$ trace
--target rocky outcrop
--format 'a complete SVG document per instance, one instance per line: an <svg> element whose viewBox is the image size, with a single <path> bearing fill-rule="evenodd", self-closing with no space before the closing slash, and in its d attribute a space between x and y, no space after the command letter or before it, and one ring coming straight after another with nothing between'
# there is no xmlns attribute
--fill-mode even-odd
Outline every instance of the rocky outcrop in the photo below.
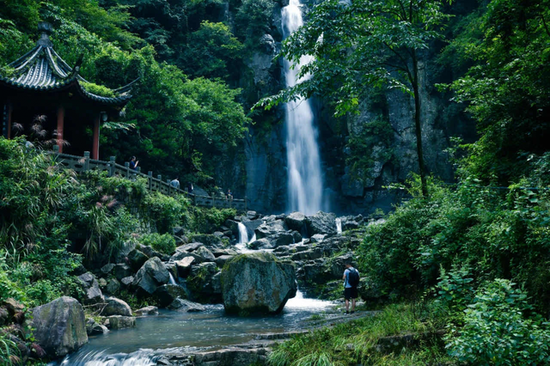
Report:
<svg viewBox="0 0 550 366"><path fill-rule="evenodd" d="M146 261L145 263L136 274L134 279L133 286L136 286L139 290L144 292L148 294L153 294L158 286L165 284L169 282L169 273L164 264L158 257L153 257Z"/></svg>
<svg viewBox="0 0 550 366"><path fill-rule="evenodd" d="M83 345L88 342L88 337L86 329L86 323L83 309L80 303L76 299L64 296L44 305L34 308L32 312L33 314L32 326L34 329L34 338L46 352L51 357L62 357L69 353L77 350Z"/></svg>
<svg viewBox="0 0 550 366"><path fill-rule="evenodd" d="M141 308L135 311L135 314L140 316L151 315L158 315L158 308L155 306L146 306L148 307Z"/></svg>
<svg viewBox="0 0 550 366"><path fill-rule="evenodd" d="M296 285L295 270L292 264L280 262L273 254L262 252L249 254L242 254L229 261L224 267L221 277L224 306L228 313L246 314L261 313L277 313L281 311L289 298L294 297L296 293Z"/></svg>
<svg viewBox="0 0 550 366"><path fill-rule="evenodd" d="M189 312L198 312L206 310L204 306L198 303L193 302L179 298L177 298L169 307L171 310L175 310Z"/></svg>
<svg viewBox="0 0 550 366"><path fill-rule="evenodd" d="M288 228L292 230L297 230L295 231L302 232L305 228L306 222L306 218L304 214L299 212L294 212L285 217L285 222Z"/></svg>
<svg viewBox="0 0 550 366"><path fill-rule="evenodd" d="M270 249L275 248L279 246L288 245L294 243L294 237L291 231L288 230L284 221L282 220L269 220L259 226L255 231L256 236L258 240L264 239L269 241L269 247L263 243L259 244L257 248Z"/></svg>
<svg viewBox="0 0 550 366"><path fill-rule="evenodd" d="M171 304L178 298L187 299L188 296L184 288L183 288L178 285L166 284L157 288L153 295L157 301L158 306L162 308L166 308Z"/></svg>

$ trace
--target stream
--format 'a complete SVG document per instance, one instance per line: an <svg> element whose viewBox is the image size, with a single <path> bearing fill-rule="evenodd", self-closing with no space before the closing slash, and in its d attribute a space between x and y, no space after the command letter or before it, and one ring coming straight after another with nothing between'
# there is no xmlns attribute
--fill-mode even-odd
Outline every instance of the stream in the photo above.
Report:
<svg viewBox="0 0 550 366"><path fill-rule="evenodd" d="M49 365L102 366L141 366L156 365L155 359L167 352L175 353L203 349L215 350L225 346L245 343L254 339L260 334L289 332L302 329L312 315L328 310L334 305L332 302L303 298L302 293L298 291L297 296L287 302L283 311L279 315L256 317L247 317L227 316L222 305L207 305L205 311L188 313L179 311L159 310L159 315L137 318L135 328L113 331L106 334L90 337L89 342L78 351L68 356L60 362L53 363Z"/></svg>

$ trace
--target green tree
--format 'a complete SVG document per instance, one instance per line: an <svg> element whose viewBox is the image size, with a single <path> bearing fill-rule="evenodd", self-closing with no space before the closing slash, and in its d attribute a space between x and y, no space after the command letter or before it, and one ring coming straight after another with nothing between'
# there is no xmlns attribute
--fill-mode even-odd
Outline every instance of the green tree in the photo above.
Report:
<svg viewBox="0 0 550 366"><path fill-rule="evenodd" d="M421 123L421 93L420 66L422 50L427 49L432 41L440 37L440 32L447 17L442 11L443 2L438 0L362 0L347 2L336 0L328 0L316 6L308 15L309 22L285 41L280 54L296 64L303 55L312 55L316 58L301 69L301 75L312 74L310 79L261 102L268 107L280 102L315 95L327 96L334 101L337 116L357 109L360 100L369 89L364 86L385 87L401 90L414 98L414 121L419 171L421 177L423 195L427 197L426 170L424 165Z"/></svg>
<svg viewBox="0 0 550 366"><path fill-rule="evenodd" d="M458 59L471 65L465 76L453 82L450 87L456 92L455 100L466 104L467 110L476 121L481 138L476 142L466 146L470 154L462 162L460 172L463 176L473 175L484 182L505 185L515 181L529 170L534 154L539 155L547 151L550 134L550 80L542 75L550 75L550 1L546 0L536 2L513 0L493 0L466 19L460 32L444 52L446 59Z"/></svg>

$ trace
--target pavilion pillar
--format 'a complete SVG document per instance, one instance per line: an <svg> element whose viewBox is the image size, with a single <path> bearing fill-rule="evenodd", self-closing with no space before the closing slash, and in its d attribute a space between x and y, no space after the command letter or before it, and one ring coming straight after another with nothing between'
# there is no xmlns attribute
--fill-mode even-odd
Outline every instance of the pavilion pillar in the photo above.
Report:
<svg viewBox="0 0 550 366"><path fill-rule="evenodd" d="M64 125L65 109L63 106L59 106L57 110L57 144L59 147L59 153L62 153L63 147L63 135Z"/></svg>
<svg viewBox="0 0 550 366"><path fill-rule="evenodd" d="M11 103L8 103L7 106L7 127L6 125L7 131L7 138L10 139L11 139L11 134L12 120L12 116L13 108Z"/></svg>
<svg viewBox="0 0 550 366"><path fill-rule="evenodd" d="M97 114L95 118L94 117L93 136L92 156L92 160L93 159L99 160L99 145L100 125L100 114Z"/></svg>

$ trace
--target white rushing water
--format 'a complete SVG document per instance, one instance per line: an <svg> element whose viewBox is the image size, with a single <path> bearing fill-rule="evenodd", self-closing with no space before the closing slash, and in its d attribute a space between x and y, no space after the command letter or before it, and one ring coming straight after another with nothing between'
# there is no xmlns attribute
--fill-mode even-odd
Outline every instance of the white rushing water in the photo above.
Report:
<svg viewBox="0 0 550 366"><path fill-rule="evenodd" d="M314 312L317 311L325 310L334 306L335 304L330 301L308 298L304 298L303 293L298 289L294 298L289 299L285 305L285 309L290 310L306 310Z"/></svg>
<svg viewBox="0 0 550 366"><path fill-rule="evenodd" d="M338 234L342 234L342 223L340 218L336 218L335 223L336 223L337 233Z"/></svg>
<svg viewBox="0 0 550 366"><path fill-rule="evenodd" d="M169 272L169 284L173 285L177 285L177 284L171 272Z"/></svg>
<svg viewBox="0 0 550 366"><path fill-rule="evenodd" d="M290 212L299 211L307 215L315 213L323 208L323 186L319 148L317 141L318 132L314 124L314 116L309 100L300 99L285 104L286 110L287 155L288 173L288 208ZM285 38L295 32L303 23L299 0L290 0L289 5L282 9L282 25ZM287 87L291 87L304 80L296 78L300 68L314 59L310 56L302 56L299 64L293 69L288 61L284 60L285 77Z"/></svg>

